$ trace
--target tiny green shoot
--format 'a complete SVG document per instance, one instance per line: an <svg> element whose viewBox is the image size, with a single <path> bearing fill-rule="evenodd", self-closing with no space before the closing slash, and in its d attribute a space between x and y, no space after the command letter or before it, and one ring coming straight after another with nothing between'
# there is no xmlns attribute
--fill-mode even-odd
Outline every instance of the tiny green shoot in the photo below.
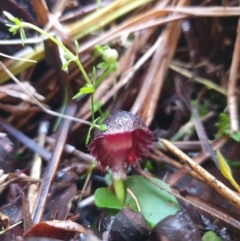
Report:
<svg viewBox="0 0 240 241"><path fill-rule="evenodd" d="M106 131L106 125L98 124L97 121L99 118L95 119L94 110L94 94L98 86L113 72L117 70L118 66L118 61L117 63L118 56L118 52L108 46L104 46L102 47L98 45L96 47L96 51L102 56L103 62L99 63L96 67L102 72L99 75L94 65L92 71L92 78L89 77L82 64L79 58L79 46L77 41L74 42L75 46L75 53L73 53L59 40L47 32L36 26L30 23L22 21L5 11L2 12L11 23L5 25L9 27L9 31L15 35L19 31L21 39L23 46L26 39L26 35L24 29L31 29L46 37L51 40L61 49L64 60L63 61L62 70L67 71L68 67L71 62L75 62L84 78L86 82L84 86L76 93L73 99L77 99L83 95L90 95L91 99L92 121L91 125L88 132L86 140L86 145L90 139L90 135L93 128L97 128L101 131Z"/></svg>
<svg viewBox="0 0 240 241"><path fill-rule="evenodd" d="M230 127L230 120L229 115L225 113L221 113L219 116L219 120L217 124L215 125L218 127L218 131L216 135L218 137L224 134L228 135L229 136L234 140L237 142L240 142L240 131L238 131L234 133L231 132Z"/></svg>

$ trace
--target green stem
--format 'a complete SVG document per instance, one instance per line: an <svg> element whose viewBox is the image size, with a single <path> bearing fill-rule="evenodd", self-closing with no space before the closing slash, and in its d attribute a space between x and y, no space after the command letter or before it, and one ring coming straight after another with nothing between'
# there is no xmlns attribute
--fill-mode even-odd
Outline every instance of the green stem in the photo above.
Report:
<svg viewBox="0 0 240 241"><path fill-rule="evenodd" d="M104 115L103 110L102 112L101 106L98 110L99 113L102 118Z"/></svg>
<svg viewBox="0 0 240 241"><path fill-rule="evenodd" d="M64 88L63 101L61 107L60 113L63 114L65 113L63 112L65 112L68 100L68 88L66 87ZM63 117L58 117L55 122L53 126L53 131L55 132L57 129L59 125L62 118Z"/></svg>
<svg viewBox="0 0 240 241"><path fill-rule="evenodd" d="M62 48L65 52L68 52L74 59L75 55L71 54L73 53L67 49L63 44L50 34L38 27L30 23L25 22L21 22L21 27L24 28L29 28L34 30L47 37L52 40L55 44Z"/></svg>
<svg viewBox="0 0 240 241"><path fill-rule="evenodd" d="M121 203L124 203L125 199L125 189L123 179L119 179L117 180L113 180L113 182L115 193L117 197Z"/></svg>
<svg viewBox="0 0 240 241"><path fill-rule="evenodd" d="M94 93L95 92L91 93L91 102L92 116L92 123L94 126L95 122L94 124L95 117L94 112Z"/></svg>
<svg viewBox="0 0 240 241"><path fill-rule="evenodd" d="M65 52L69 54L71 57L76 63L84 77L87 83L92 86L92 84L89 78L80 61L78 57L79 56L76 56L67 48L59 41L54 37L50 34L41 29L34 25L30 23L22 22L21 27L24 28L28 28L32 29L36 31L52 40L55 44L62 48Z"/></svg>
<svg viewBox="0 0 240 241"><path fill-rule="evenodd" d="M92 84L88 76L81 63L79 59L78 60L77 56L75 61L78 66L86 81L91 87L92 85Z"/></svg>
<svg viewBox="0 0 240 241"><path fill-rule="evenodd" d="M114 70L112 69L114 68L110 67L96 80L96 83L94 85L95 89L99 86L104 79Z"/></svg>

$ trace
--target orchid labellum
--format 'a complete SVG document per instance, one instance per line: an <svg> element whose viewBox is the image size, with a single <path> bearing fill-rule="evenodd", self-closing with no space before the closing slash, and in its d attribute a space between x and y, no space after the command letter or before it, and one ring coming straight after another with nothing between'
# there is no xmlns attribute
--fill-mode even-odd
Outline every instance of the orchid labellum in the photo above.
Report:
<svg viewBox="0 0 240 241"><path fill-rule="evenodd" d="M102 170L105 171L108 166L112 171L114 184L118 183L118 181L122 182L122 180L126 178L126 174L129 164L134 164L138 161L140 161L142 156L148 156L149 150L152 144L153 134L139 117L131 113L126 111L118 110L109 116L103 123L107 126L107 130L102 132L96 129L94 134L94 138L89 145L88 148L92 156L94 156L98 162ZM115 191L117 195L117 191L115 187Z"/></svg>

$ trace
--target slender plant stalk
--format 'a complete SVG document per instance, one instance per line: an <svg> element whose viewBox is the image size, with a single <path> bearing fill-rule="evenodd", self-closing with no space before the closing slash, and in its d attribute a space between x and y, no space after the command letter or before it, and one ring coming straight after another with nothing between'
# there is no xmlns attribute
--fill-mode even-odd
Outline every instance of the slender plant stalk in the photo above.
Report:
<svg viewBox="0 0 240 241"><path fill-rule="evenodd" d="M94 108L94 93L92 93L91 96L91 102L92 116L92 122L93 124L95 119Z"/></svg>
<svg viewBox="0 0 240 241"><path fill-rule="evenodd" d="M111 3L107 6L100 9L90 14L79 21L67 26L69 35L75 40L83 37L104 26L105 26L119 17L153 0L138 0L134 1L130 0L118 0ZM26 58L34 60L38 62L44 58L44 48L43 44L39 44L32 50L28 49L29 53L25 54L26 53L20 54L19 53L19 57ZM27 69L33 65L33 63L18 61L11 61L7 62L10 64L5 63L7 67L12 74L16 75ZM10 78L4 71L0 71L0 84L5 82ZM101 26L99 26L99 21L105 19L104 22L101 22ZM110 15L112 17L106 17ZM78 67L80 67L78 64L77 62Z"/></svg>
<svg viewBox="0 0 240 241"><path fill-rule="evenodd" d="M125 199L125 190L124 183L123 179L119 179L117 180L113 180L113 182L115 193L117 197L121 203L124 203Z"/></svg>
<svg viewBox="0 0 240 241"><path fill-rule="evenodd" d="M112 72L113 72L113 70L110 66L97 80L95 86L96 89L106 77Z"/></svg>
<svg viewBox="0 0 240 241"><path fill-rule="evenodd" d="M75 56L69 49L65 47L61 41L59 41L54 37L50 34L46 32L40 28L30 23L22 22L22 28L29 28L35 30L37 32L38 32L44 36L48 37L51 40L57 45L62 48L65 52L71 56L73 61L75 61L80 70L88 84L91 85L93 85L92 84L89 78L80 61L77 56Z"/></svg>

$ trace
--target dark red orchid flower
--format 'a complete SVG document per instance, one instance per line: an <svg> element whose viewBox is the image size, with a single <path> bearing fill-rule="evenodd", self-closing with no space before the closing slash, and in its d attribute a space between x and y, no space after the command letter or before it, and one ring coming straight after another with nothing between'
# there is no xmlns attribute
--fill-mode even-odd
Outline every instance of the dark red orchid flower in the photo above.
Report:
<svg viewBox="0 0 240 241"><path fill-rule="evenodd" d="M153 134L139 117L133 114L126 111L120 110L116 111L105 120L104 123L107 127L107 130L102 132L96 129L94 133L95 137L88 146L88 148L92 156L96 158L103 171L108 167L110 167L113 173L113 179L117 180L126 178L126 174L127 168L129 164L133 164L141 160L141 156L146 156L149 154L149 150L152 144Z"/></svg>

